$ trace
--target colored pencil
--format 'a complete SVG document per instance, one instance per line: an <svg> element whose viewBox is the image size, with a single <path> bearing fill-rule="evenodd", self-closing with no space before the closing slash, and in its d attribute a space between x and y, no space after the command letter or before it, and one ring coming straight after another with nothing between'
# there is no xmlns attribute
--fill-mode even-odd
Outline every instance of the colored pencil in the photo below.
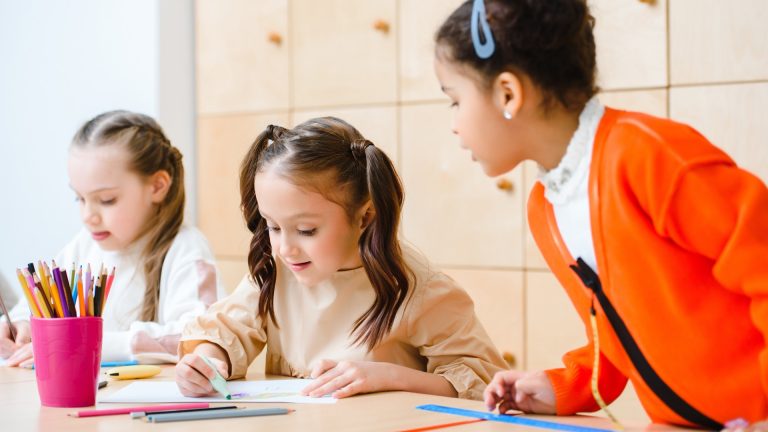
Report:
<svg viewBox="0 0 768 432"><path fill-rule="evenodd" d="M85 305L87 304L87 296L84 289L82 279L82 265L78 270L76 278L77 278L77 285L79 305L79 312L81 317L87 316L86 311Z"/></svg>
<svg viewBox="0 0 768 432"><path fill-rule="evenodd" d="M206 408L210 407L210 403L182 403L178 404L159 405L139 406L108 409L88 410L69 413L68 415L72 417L87 417L112 415L129 414L133 412L137 412L153 410L177 410L187 408L191 409L198 408Z"/></svg>
<svg viewBox="0 0 768 432"><path fill-rule="evenodd" d="M61 272L59 268L54 264L53 271L54 280L56 284L58 293L58 297L61 305L62 313L62 317L70 317L71 315L68 309L67 295L64 289Z"/></svg>
<svg viewBox="0 0 768 432"><path fill-rule="evenodd" d="M61 273L61 277L64 287L63 292L64 290L67 307L69 317L77 317L77 314L75 306L72 295L72 291L70 283L68 279L67 272L65 268Z"/></svg>
<svg viewBox="0 0 768 432"><path fill-rule="evenodd" d="M156 414L145 417L146 421L155 423L179 421L230 418L259 416L280 415L289 414L293 409L279 408L262 408L260 409L252 409L213 411L207 411L184 413L165 414L161 413Z"/></svg>
<svg viewBox="0 0 768 432"><path fill-rule="evenodd" d="M41 317L42 315L33 296L31 289L31 287L34 287L34 282L29 272L25 269L21 270L17 269L17 276L19 280L22 287L22 290L28 302L31 313L36 317Z"/></svg>
<svg viewBox="0 0 768 432"><path fill-rule="evenodd" d="M55 281L52 274L49 277L49 283L51 287L51 291L54 308L56 312L56 317L64 317L63 310L59 296L59 291Z"/></svg>
<svg viewBox="0 0 768 432"><path fill-rule="evenodd" d="M46 299L46 303L50 306L50 300L47 299L44 293L43 285L37 274L32 274L33 279L35 286L35 288L41 291L42 296ZM38 305L40 308L41 313L43 313L43 309L40 305L38 300Z"/></svg>
<svg viewBox="0 0 768 432"><path fill-rule="evenodd" d="M39 275L43 289L45 295L49 302L51 301L51 294L45 267L39 259L38 263Z"/></svg>
<svg viewBox="0 0 768 432"><path fill-rule="evenodd" d="M51 318L51 310L50 306L48 302L44 297L44 295L40 289L35 288L34 293L39 307L44 318Z"/></svg>
<svg viewBox="0 0 768 432"><path fill-rule="evenodd" d="M105 293L104 296L104 304L107 301L113 281L114 281L115 273L115 267L113 266L112 270L107 280Z"/></svg>
<svg viewBox="0 0 768 432"><path fill-rule="evenodd" d="M151 415L162 414L171 414L185 412L215 411L220 410L225 410L238 409L238 406L233 405L229 406L220 406L204 408L181 409L177 410L165 410L143 411L130 412L130 417L133 419L137 419Z"/></svg>

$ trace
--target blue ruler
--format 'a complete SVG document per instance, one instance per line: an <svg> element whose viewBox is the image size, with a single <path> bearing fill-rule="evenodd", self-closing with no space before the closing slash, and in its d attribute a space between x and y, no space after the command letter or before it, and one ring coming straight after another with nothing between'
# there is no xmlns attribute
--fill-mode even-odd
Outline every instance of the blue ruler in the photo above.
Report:
<svg viewBox="0 0 768 432"><path fill-rule="evenodd" d="M429 404L417 406L416 408L428 411L457 415L487 420L547 429L572 432L614 432L613 430L565 424L517 416L496 414L496 413L477 411L458 408Z"/></svg>

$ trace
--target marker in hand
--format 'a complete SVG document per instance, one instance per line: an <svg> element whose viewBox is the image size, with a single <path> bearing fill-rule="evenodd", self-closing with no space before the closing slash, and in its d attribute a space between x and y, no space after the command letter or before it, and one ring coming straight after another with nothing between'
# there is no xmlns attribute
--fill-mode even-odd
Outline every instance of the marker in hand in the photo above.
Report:
<svg viewBox="0 0 768 432"><path fill-rule="evenodd" d="M226 381L219 373L217 368L210 359L203 355L200 355L201 359L209 366L213 369L215 374L214 378L210 379L209 380L215 390L227 399L230 400L232 396L227 387Z"/></svg>

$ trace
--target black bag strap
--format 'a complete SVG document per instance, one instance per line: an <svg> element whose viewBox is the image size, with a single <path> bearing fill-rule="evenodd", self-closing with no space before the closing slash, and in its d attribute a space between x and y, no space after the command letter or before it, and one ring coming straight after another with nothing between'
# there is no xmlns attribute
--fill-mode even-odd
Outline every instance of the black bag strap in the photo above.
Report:
<svg viewBox="0 0 768 432"><path fill-rule="evenodd" d="M627 354L647 385L670 409L689 422L708 429L721 430L723 426L691 406L668 386L655 371L644 356L625 324L603 291L599 277L595 272L582 258L578 258L576 264L570 266L586 286L593 291Z"/></svg>

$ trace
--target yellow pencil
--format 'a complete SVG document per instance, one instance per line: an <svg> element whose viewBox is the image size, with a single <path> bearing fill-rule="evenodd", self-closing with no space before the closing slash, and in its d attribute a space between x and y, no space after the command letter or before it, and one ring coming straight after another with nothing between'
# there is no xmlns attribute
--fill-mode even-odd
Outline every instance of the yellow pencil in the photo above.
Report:
<svg viewBox="0 0 768 432"><path fill-rule="evenodd" d="M89 291L87 299L88 299L88 316L95 316L94 313L94 302L93 291Z"/></svg>
<svg viewBox="0 0 768 432"><path fill-rule="evenodd" d="M58 287L52 277L51 275L49 281L51 289L53 303L56 314L56 317L64 317L63 308L62 310L60 295L59 297Z"/></svg>
<svg viewBox="0 0 768 432"><path fill-rule="evenodd" d="M22 290L28 302L30 310L34 316L39 318L42 316L40 311L34 298L29 288L29 283L26 278L29 273L24 270L26 274L17 268L17 276L22 287Z"/></svg>
<svg viewBox="0 0 768 432"><path fill-rule="evenodd" d="M40 307L42 314L45 318L51 318L51 313L50 306L47 300L45 300L44 295L41 290L36 288L34 292L39 305L41 305Z"/></svg>
<svg viewBox="0 0 768 432"><path fill-rule="evenodd" d="M39 279L41 280L41 284L43 288L44 294L50 303L51 297L50 286L48 283L48 276L46 270L46 268L41 261L38 261Z"/></svg>

